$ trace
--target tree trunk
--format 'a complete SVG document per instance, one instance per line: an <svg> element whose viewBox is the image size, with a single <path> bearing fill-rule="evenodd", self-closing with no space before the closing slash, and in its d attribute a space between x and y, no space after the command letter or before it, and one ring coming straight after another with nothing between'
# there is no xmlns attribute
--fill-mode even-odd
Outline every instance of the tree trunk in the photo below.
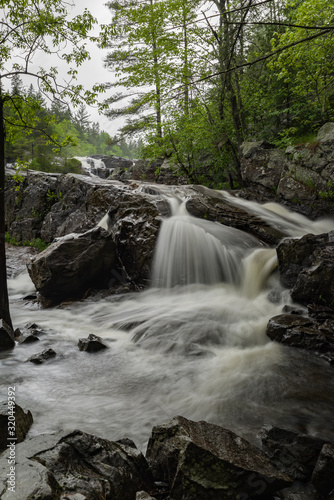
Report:
<svg viewBox="0 0 334 500"><path fill-rule="evenodd" d="M4 320L11 329L12 327L12 323L10 315L7 284L6 269L5 237L5 133L3 111L4 100L0 89L0 319Z"/></svg>

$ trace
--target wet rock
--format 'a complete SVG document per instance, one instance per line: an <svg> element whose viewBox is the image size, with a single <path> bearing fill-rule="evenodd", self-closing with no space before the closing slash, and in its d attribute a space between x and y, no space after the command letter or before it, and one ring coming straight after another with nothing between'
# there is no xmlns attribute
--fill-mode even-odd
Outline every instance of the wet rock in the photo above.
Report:
<svg viewBox="0 0 334 500"><path fill-rule="evenodd" d="M222 194L218 192L202 186L192 186L187 189L188 199L186 206L191 215L201 218L218 222L222 224L242 230L256 237L260 240L271 245L275 245L287 235L283 232L270 226L256 216L249 213L233 204L233 198L228 199Z"/></svg>
<svg viewBox="0 0 334 500"><path fill-rule="evenodd" d="M136 493L136 500L157 500L155 499L157 498L153 497L146 492L144 491L140 491Z"/></svg>
<svg viewBox="0 0 334 500"><path fill-rule="evenodd" d="M290 476L298 480L308 481L311 477L321 451L326 442L324 440L307 435L300 434L290 430L274 427L266 424L260 431L259 436L263 446L270 457L272 463L278 468Z"/></svg>
<svg viewBox="0 0 334 500"><path fill-rule="evenodd" d="M69 235L56 241L45 250L32 259L28 267L29 274L38 291L45 297L57 302L72 297L82 297L89 287L101 288L107 285L115 260L115 245L112 237L102 227L97 227L85 233Z"/></svg>
<svg viewBox="0 0 334 500"><path fill-rule="evenodd" d="M23 335L19 336L17 340L19 344L28 344L33 343L39 341L39 339L36 335L32 334L28 335Z"/></svg>
<svg viewBox="0 0 334 500"><path fill-rule="evenodd" d="M154 479L165 481L171 485L171 498L175 500L184 499L190 500L227 499L243 498L242 495L253 498L266 494L268 499L272 493L288 485L292 482L288 475L276 469L270 462L269 458L259 449L227 429L204 422L193 422L182 417L176 417L164 424L153 428L151 437L149 441L146 456L152 468Z"/></svg>
<svg viewBox="0 0 334 500"><path fill-rule="evenodd" d="M53 349L49 348L35 355L32 356L27 360L35 364L42 364L48 360L55 357L56 356L56 352Z"/></svg>
<svg viewBox="0 0 334 500"><path fill-rule="evenodd" d="M334 230L330 232L316 236L309 234L297 240L290 238L284 240L277 246L278 265L281 281L284 286L292 289L290 294L294 300L305 305L312 303L326 306L334 310L334 282L332 278L334 274Z"/></svg>
<svg viewBox="0 0 334 500"><path fill-rule="evenodd" d="M334 364L334 320L317 321L312 318L308 318L293 314L284 314L273 317L269 320L266 333L270 339L290 346L305 349L313 352L327 361Z"/></svg>
<svg viewBox="0 0 334 500"><path fill-rule="evenodd" d="M17 443L22 442L25 438L33 422L33 418L31 413L29 410L25 410L9 397L8 401L0 401L0 451L5 450L9 444L14 444L14 449L16 444ZM15 426L10 426L10 422L15 422ZM15 420L8 420L12 415Z"/></svg>
<svg viewBox="0 0 334 500"><path fill-rule="evenodd" d="M100 500L100 498L112 498L126 500L134 500L137 491L150 489L152 485L151 477L146 460L142 454L134 445L128 446L119 442L112 442L79 431L75 431L60 439L54 448L39 452L30 458L42 464L53 478L58 490L62 495L73 493L84 495L91 500Z"/></svg>
<svg viewBox="0 0 334 500"><path fill-rule="evenodd" d="M101 338L93 334L89 334L88 338L80 338L78 343L79 351L96 352L107 348L107 346L103 343Z"/></svg>
<svg viewBox="0 0 334 500"><path fill-rule="evenodd" d="M0 319L0 352L5 350L12 349L15 345L15 337L14 332L10 326L2 319Z"/></svg>
<svg viewBox="0 0 334 500"><path fill-rule="evenodd" d="M321 451L317 462L314 469L312 477L312 482L317 490L323 497L327 497L330 493L334 493L334 445L329 443L324 445Z"/></svg>

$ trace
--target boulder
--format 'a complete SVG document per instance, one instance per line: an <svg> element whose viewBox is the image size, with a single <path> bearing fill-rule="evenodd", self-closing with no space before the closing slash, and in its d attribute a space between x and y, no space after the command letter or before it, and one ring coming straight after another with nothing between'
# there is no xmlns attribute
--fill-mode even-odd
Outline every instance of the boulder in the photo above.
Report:
<svg viewBox="0 0 334 500"><path fill-rule="evenodd" d="M324 142L334 142L334 124L333 122L329 122L325 124L319 129L317 136L317 141Z"/></svg>
<svg viewBox="0 0 334 500"><path fill-rule="evenodd" d="M300 239L289 238L282 241L277 247L278 267L280 274L281 283L286 287L291 288L291 296L296 302L306 305L312 303L321 305L325 305L334 310L334 230L330 232L315 236L311 234L306 235Z"/></svg>
<svg viewBox="0 0 334 500"><path fill-rule="evenodd" d="M312 482L317 490L322 496L327 498L328 495L334 491L334 445L327 442L323 447L320 453L312 475Z"/></svg>
<svg viewBox="0 0 334 500"><path fill-rule="evenodd" d="M152 478L145 458L131 441L131 445L120 442L112 442L77 430L60 439L54 447L34 454L30 459L40 463L46 468L53 481L56 490L63 495L73 493L84 495L88 500L99 500L103 498L112 498L121 500L135 500L136 492L142 490L150 490L152 486Z"/></svg>
<svg viewBox="0 0 334 500"><path fill-rule="evenodd" d="M5 320L0 318L0 352L5 350L12 349L15 345L15 337L14 332L11 327L7 324Z"/></svg>
<svg viewBox="0 0 334 500"><path fill-rule="evenodd" d="M264 425L259 434L262 444L270 458L272 463L278 468L297 480L309 481L311 477L321 451L326 442L323 440L312 436L300 434L290 430L274 427L270 425Z"/></svg>
<svg viewBox="0 0 334 500"><path fill-rule="evenodd" d="M73 297L82 297L90 287L101 288L107 285L115 262L115 244L111 235L101 227L97 227L82 234L72 234L57 240L45 250L33 258L28 266L29 274L37 290L44 296L58 302Z"/></svg>
<svg viewBox="0 0 334 500"><path fill-rule="evenodd" d="M10 399L7 401L0 401L0 452L6 449L8 445L13 443L14 449L16 444L17 443L22 442L25 438L33 422L33 418L31 413L29 410L25 410L20 406ZM14 416L15 427L9 426L8 416Z"/></svg>
<svg viewBox="0 0 334 500"><path fill-rule="evenodd" d="M189 195L186 203L186 207L190 214L196 217L214 221L243 231L256 237L261 241L271 245L276 245L283 238L287 236L284 232L273 227L268 224L255 215L247 212L241 208L235 205L221 193L202 186L193 186L185 192Z"/></svg>
<svg viewBox="0 0 334 500"><path fill-rule="evenodd" d="M95 352L102 350L107 348L107 346L103 343L101 338L93 334L89 334L88 338L83 338L79 339L78 346L80 351Z"/></svg>
<svg viewBox="0 0 334 500"><path fill-rule="evenodd" d="M334 319L323 319L319 321L314 319L292 314L283 314L271 318L268 323L266 333L270 339L292 347L302 348L313 352L332 364L334 364Z"/></svg>
<svg viewBox="0 0 334 500"><path fill-rule="evenodd" d="M168 482L171 487L170 498L174 500L212 500L259 497L265 493L269 499L272 493L292 483L290 476L278 470L271 464L269 459L262 451L232 432L216 425L203 422L194 422L179 416L159 426L153 428L148 445L146 456L152 468L154 479Z"/></svg>
<svg viewBox="0 0 334 500"><path fill-rule="evenodd" d="M264 141L257 142L247 142L242 144L241 149L242 153L241 164L241 174L245 185L250 184L259 184L272 192L273 196L281 178L282 172L285 166L285 155L284 151L277 149L272 145Z"/></svg>

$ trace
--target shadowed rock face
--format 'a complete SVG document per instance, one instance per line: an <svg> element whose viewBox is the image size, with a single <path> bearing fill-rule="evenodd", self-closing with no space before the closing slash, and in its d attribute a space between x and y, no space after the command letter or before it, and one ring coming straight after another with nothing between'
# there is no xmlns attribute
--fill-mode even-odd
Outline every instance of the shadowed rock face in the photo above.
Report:
<svg viewBox="0 0 334 500"><path fill-rule="evenodd" d="M110 278L110 273L115 261L115 244L110 234L101 227L97 227L82 234L75 234L69 235L56 241L45 250L32 259L28 267L29 274L37 289L42 295L56 301L71 297L82 297L89 287L101 288L107 285Z"/></svg>
<svg viewBox="0 0 334 500"><path fill-rule="evenodd" d="M286 239L279 244L277 248L278 264L282 284L286 287L291 289L291 296L295 301L306 305L312 303L323 305L334 309L334 231L329 231L331 232L316 236L309 234L303 237L299 240L291 239Z"/></svg>
<svg viewBox="0 0 334 500"><path fill-rule="evenodd" d="M171 485L171 498L178 500L234 499L243 494L254 499L266 492L267 498L271 498L271 493L278 490L292 482L290 476L276 469L270 462L269 458L259 449L227 429L204 422L194 422L181 417L176 417L160 426L154 427L148 444L147 458L153 470L154 480L165 481Z"/></svg>

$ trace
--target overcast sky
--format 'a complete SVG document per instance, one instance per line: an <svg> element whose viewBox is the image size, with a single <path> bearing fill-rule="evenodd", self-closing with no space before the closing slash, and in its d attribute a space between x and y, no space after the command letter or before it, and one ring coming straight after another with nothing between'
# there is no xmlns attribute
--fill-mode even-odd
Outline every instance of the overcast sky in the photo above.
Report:
<svg viewBox="0 0 334 500"><path fill-rule="evenodd" d="M94 84L99 83L105 83L113 80L113 72L104 67L103 60L108 51L98 48L96 44L90 43L88 47L91 57L91 59L78 68L77 83L83 84L85 89L91 89ZM70 17L82 13L86 7L96 19L97 18L99 24L108 24L111 20L111 12L105 5L106 0L74 0L75 8L68 7L68 12ZM59 83L63 79L68 79L67 73L69 66L57 56L51 56L37 51L33 59L33 66L46 68L54 65L58 69ZM96 107L91 107L87 106L87 112L90 113L91 121L99 123L101 131L103 130L111 135L115 135L119 127L124 123L124 119L111 120L103 115L99 115ZM97 35L99 31L97 24L91 34ZM108 94L100 94L99 100L102 101L106 98ZM30 82L29 78L24 79L24 86L29 86ZM32 79L31 82L35 87L36 81Z"/></svg>
<svg viewBox="0 0 334 500"><path fill-rule="evenodd" d="M103 60L108 51L99 48L94 44L90 44L89 49L91 56L91 60L84 63L78 70L78 82L83 84L86 88L90 88L96 83L105 83L112 80L113 76L111 71L104 67ZM76 7L68 11L72 13L81 14L86 7L96 19L97 18L99 24L108 24L111 20L111 11L105 6L106 0L74 0ZM97 109L92 107L87 107L87 111L91 114L92 121L99 122L101 130L104 130L111 135L115 135L117 129L123 122L119 120L110 120L103 115L99 115ZM104 93L100 95L100 100L103 100ZM98 31L98 25L95 26L96 35Z"/></svg>

